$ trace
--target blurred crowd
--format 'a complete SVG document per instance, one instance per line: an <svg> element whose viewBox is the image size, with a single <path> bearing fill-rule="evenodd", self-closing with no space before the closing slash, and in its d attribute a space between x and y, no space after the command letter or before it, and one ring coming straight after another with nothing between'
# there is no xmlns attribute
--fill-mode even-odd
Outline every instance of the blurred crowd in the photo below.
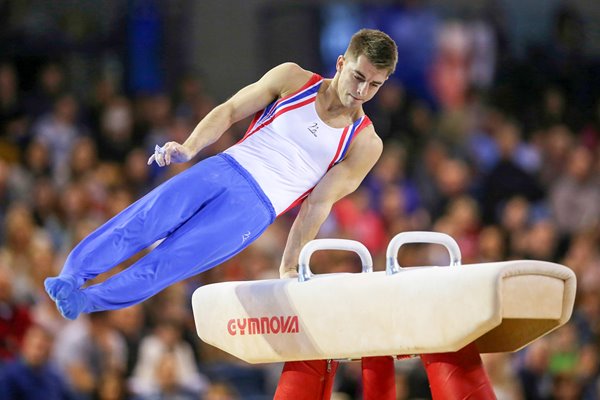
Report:
<svg viewBox="0 0 600 400"><path fill-rule="evenodd" d="M11 399L22 391L27 399L206 399L269 399L274 392L282 365L249 366L201 342L196 336L190 301L194 288L211 282L276 278L281 255L296 209L278 219L257 242L238 256L220 266L172 287L142 304L120 310L85 315L73 322L62 319L43 289L43 279L59 273L66 255L85 235L157 185L190 165L178 164L163 169L145 164L155 145L174 140L182 143L198 121L217 105L197 75L182 76L177 87L167 92L127 95L110 76L100 77L87 97L77 95L61 62L48 62L40 67L33 89L24 93L19 87L20 72L11 61L0 63L0 399ZM459 244L464 264L523 259L552 261L568 266L577 274L578 286L574 315L567 325L514 354L484 354L484 363L499 400L560 399L599 399L600 387L600 97L587 109L572 94L569 84L580 80L542 80L535 96L522 90L528 71L518 70L519 77L486 86L460 78L461 60L450 52L436 65L439 104L435 107L412 96L398 80L389 81L366 110L385 143L384 153L358 191L337 203L318 236L362 241L373 255L376 270L384 269L386 245L396 233L413 230L431 230L450 234ZM429 398L426 375L418 359L397 361L398 399ZM314 273L359 272L361 267L356 255L335 251L315 253L310 262ZM449 256L435 245L404 245L398 256L401 266L447 265ZM337 375L336 399L360 399L360 364L343 363ZM202 158L225 149L239 139L249 121L241 121L197 158ZM145 250L113 270L122 270L144 255ZM524 97L529 102L518 111L502 106L507 103L523 104ZM92 283L107 279L109 273L97 277ZM465 90L452 86L464 82Z"/></svg>

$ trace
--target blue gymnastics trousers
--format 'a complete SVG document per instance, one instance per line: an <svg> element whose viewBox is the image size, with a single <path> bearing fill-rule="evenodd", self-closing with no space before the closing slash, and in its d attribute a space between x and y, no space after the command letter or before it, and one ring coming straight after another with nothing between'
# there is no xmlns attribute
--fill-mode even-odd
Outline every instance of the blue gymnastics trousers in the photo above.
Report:
<svg viewBox="0 0 600 400"><path fill-rule="evenodd" d="M79 243L69 255L61 274L73 277L79 288L86 281L112 268L160 239L164 239L159 245L127 269L100 283L82 290L89 301L82 312L89 312L122 308L141 302L170 285L216 266L237 254L262 234L275 218L275 212L272 205L251 175L229 155L219 154L202 161L165 182L105 223Z"/></svg>

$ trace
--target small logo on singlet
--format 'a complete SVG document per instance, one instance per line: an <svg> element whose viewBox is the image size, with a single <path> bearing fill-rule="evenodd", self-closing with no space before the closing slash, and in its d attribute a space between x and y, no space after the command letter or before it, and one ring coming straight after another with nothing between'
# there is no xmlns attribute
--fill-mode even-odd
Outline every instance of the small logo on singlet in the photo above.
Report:
<svg viewBox="0 0 600 400"><path fill-rule="evenodd" d="M312 135L316 137L317 137L317 133L316 132L318 131L319 127L317 123L318 122L315 122L307 128Z"/></svg>
<svg viewBox="0 0 600 400"><path fill-rule="evenodd" d="M246 242L245 241L249 239L251 234L251 232L249 231L245 232L247 233L242 234L242 244Z"/></svg>

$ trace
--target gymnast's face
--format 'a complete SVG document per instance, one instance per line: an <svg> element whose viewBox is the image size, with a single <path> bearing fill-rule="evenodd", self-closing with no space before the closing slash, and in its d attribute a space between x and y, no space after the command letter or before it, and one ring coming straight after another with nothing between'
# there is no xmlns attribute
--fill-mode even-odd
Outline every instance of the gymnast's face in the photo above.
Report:
<svg viewBox="0 0 600 400"><path fill-rule="evenodd" d="M356 59L351 56L339 56L336 65L336 69L339 75L338 86L338 94L343 105L352 108L360 106L371 99L388 78L388 71L384 69L378 69L363 55L359 55Z"/></svg>

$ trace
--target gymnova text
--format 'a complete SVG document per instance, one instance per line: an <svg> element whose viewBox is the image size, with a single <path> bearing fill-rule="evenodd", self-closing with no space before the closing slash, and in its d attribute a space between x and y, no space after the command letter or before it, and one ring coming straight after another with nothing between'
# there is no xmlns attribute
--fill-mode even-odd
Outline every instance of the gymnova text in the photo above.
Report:
<svg viewBox="0 0 600 400"><path fill-rule="evenodd" d="M250 318L234 319L230 319L227 324L227 328L228 332L231 336L240 335L278 334L297 333L299 332L299 327L298 316L274 316L270 317Z"/></svg>

